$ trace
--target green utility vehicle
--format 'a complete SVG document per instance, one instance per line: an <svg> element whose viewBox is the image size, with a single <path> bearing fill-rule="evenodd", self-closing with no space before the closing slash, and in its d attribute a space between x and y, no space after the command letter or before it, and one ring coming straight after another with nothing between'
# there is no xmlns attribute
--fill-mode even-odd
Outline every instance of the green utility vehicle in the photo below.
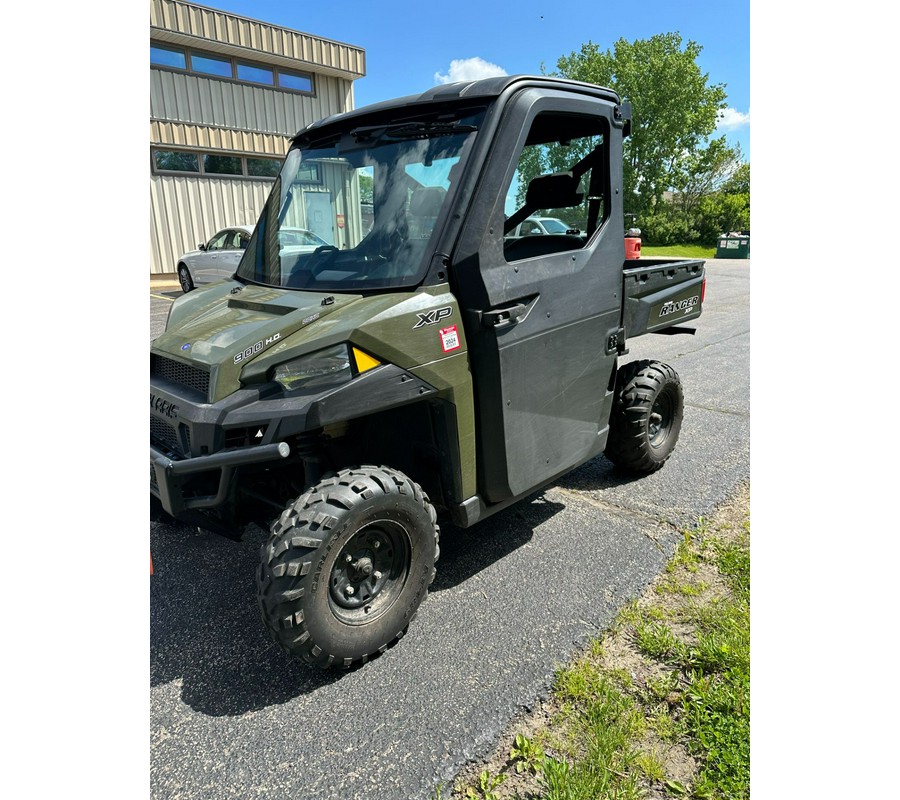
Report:
<svg viewBox="0 0 900 800"><path fill-rule="evenodd" d="M682 385L672 367L651 360L620 364L628 338L646 333L693 332L680 324L700 316L705 284L703 260L624 260L621 148L631 126L631 109L609 88L545 77L512 76L450 85L316 121L296 135L233 279L190 292L173 302L165 330L151 345L150 491L152 515L166 515L236 538L251 521L271 528L257 573L258 602L267 628L286 653L317 665L347 667L381 653L405 632L435 575L440 515L466 528L547 485L602 452L622 469L645 474L662 467L676 445L683 413ZM531 216L563 218L575 233L511 238L504 236ZM311 230L330 243L311 252L290 245L290 230Z"/></svg>

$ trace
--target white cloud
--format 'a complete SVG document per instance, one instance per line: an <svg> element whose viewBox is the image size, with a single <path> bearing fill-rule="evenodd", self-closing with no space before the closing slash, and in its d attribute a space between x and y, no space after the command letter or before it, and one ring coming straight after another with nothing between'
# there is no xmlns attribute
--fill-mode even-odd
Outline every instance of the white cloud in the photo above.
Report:
<svg viewBox="0 0 900 800"><path fill-rule="evenodd" d="M717 123L717 129L721 131L733 131L746 126L750 126L750 117L749 110L746 114L729 107L719 112Z"/></svg>
<svg viewBox="0 0 900 800"><path fill-rule="evenodd" d="M452 60L447 74L435 73L433 78L437 84L447 84L455 82L477 80L491 77L504 76L508 74L503 68L479 57Z"/></svg>

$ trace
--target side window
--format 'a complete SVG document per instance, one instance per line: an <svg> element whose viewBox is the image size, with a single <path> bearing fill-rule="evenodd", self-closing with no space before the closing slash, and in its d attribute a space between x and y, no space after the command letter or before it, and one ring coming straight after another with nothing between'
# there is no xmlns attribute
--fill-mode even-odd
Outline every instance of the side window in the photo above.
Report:
<svg viewBox="0 0 900 800"><path fill-rule="evenodd" d="M241 250L245 250L247 248L250 238L248 234L240 232L238 246Z"/></svg>
<svg viewBox="0 0 900 800"><path fill-rule="evenodd" d="M507 261L515 261L547 254L583 248L606 218L609 210L608 149L607 120L602 117L544 112L535 117L505 195L504 253Z"/></svg>
<svg viewBox="0 0 900 800"><path fill-rule="evenodd" d="M222 249L225 247L227 236L228 238L230 232L226 231L218 234L212 238L207 246L207 251L213 251Z"/></svg>

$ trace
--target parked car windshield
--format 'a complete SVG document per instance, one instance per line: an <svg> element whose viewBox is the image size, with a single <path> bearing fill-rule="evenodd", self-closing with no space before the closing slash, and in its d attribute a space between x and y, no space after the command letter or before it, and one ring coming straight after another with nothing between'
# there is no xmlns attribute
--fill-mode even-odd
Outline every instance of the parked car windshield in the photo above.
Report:
<svg viewBox="0 0 900 800"><path fill-rule="evenodd" d="M540 220L546 231L551 234L565 234L570 228L560 220L555 218L544 218Z"/></svg>
<svg viewBox="0 0 900 800"><path fill-rule="evenodd" d="M325 133L311 143L294 145L287 156L236 274L237 279L258 284L312 291L356 292L416 285L423 277L430 259L431 238L442 222L442 216L465 157L471 148L484 112L471 110L453 115L423 117L398 124L366 126L357 122L336 132Z"/></svg>

